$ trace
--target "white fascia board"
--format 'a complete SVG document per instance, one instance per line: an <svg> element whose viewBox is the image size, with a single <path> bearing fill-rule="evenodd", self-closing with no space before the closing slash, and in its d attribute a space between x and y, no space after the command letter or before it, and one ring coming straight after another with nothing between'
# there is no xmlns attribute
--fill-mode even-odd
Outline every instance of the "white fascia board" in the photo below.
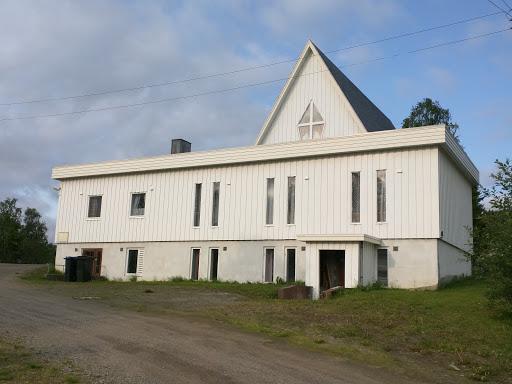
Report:
<svg viewBox="0 0 512 384"><path fill-rule="evenodd" d="M281 104L285 96L288 92L288 89L294 80L299 70L303 65L308 50L311 50L313 53L317 50L314 50L314 46L309 39L305 47L302 52L285 84L280 94L263 125L253 145L260 145L262 139L266 133L269 126L273 120L276 112Z"/></svg>
<svg viewBox="0 0 512 384"><path fill-rule="evenodd" d="M349 235L335 234L305 234L301 235L297 235L297 240L308 243L309 242L362 242L366 242L378 245L382 244L381 243L381 239L369 235L363 234L353 234Z"/></svg>
<svg viewBox="0 0 512 384"><path fill-rule="evenodd" d="M468 178L473 186L479 186L479 171L470 159L462 147L452 134L446 128L445 135L445 141L443 147L447 154L454 160L457 165L462 171L464 175Z"/></svg>
<svg viewBox="0 0 512 384"><path fill-rule="evenodd" d="M272 161L279 161L362 152L388 150L446 144L445 126L429 126L416 128L374 132L323 139L291 142L207 151L185 153L143 158L74 165L60 166L52 168L52 178L58 180L73 178L160 171L169 170L225 166L239 164Z"/></svg>

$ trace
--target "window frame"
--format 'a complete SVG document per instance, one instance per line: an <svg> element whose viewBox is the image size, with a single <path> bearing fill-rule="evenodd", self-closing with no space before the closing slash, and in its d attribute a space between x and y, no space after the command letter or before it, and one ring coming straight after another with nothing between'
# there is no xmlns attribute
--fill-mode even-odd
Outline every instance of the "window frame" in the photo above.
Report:
<svg viewBox="0 0 512 384"><path fill-rule="evenodd" d="M220 247L213 247L209 249L209 269L208 273L209 281L218 281L218 269L219 263ZM215 250L217 254L216 256L217 260L216 261L216 269L215 267L216 276L214 280L213 275L213 263L214 259L213 254Z"/></svg>
<svg viewBox="0 0 512 384"><path fill-rule="evenodd" d="M287 215L286 213L287 221L287 225L295 225L296 219L296 176L288 176L287 193ZM291 182L293 179L293 196L291 193L291 186L292 186Z"/></svg>
<svg viewBox="0 0 512 384"><path fill-rule="evenodd" d="M285 247L285 276L286 282L296 282L297 280L297 247ZM289 253L290 249L294 251L294 269L293 280L288 280L289 274Z"/></svg>
<svg viewBox="0 0 512 384"><path fill-rule="evenodd" d="M193 223L193 227L196 228L200 227L201 213L201 209L202 187L202 183L195 183L194 207Z"/></svg>
<svg viewBox="0 0 512 384"><path fill-rule="evenodd" d="M100 220L101 218L102 198L103 195L89 195L87 211L87 219L90 220ZM91 210L91 200L95 198L100 198L99 209L99 215L97 216L90 216Z"/></svg>
<svg viewBox="0 0 512 384"><path fill-rule="evenodd" d="M127 248L126 258L125 275L129 276L133 276L137 275L137 272L140 254L140 249L136 248ZM135 272L129 272L130 262L130 252L131 252L133 251L137 252L135 260Z"/></svg>
<svg viewBox="0 0 512 384"><path fill-rule="evenodd" d="M389 253L387 248L377 248L377 267L376 265L377 273L377 282L382 285L382 287L388 288L389 286ZM379 279L379 258L384 255L378 255L383 251L387 252L386 253L385 255L386 259L386 280L385 284L382 284Z"/></svg>
<svg viewBox="0 0 512 384"><path fill-rule="evenodd" d="M191 247L190 266L190 274L189 272L190 279L195 281L199 280L199 271L201 252L201 248L199 247L193 247L192 249ZM197 261L198 262L194 263L194 261L195 251L197 251ZM195 274L195 278L193 274L193 272L194 274L194 264L196 265Z"/></svg>
<svg viewBox="0 0 512 384"><path fill-rule="evenodd" d="M144 191L140 191L142 192L131 192L130 195L129 218L145 218L146 214L147 204L146 205L147 200L146 195L147 197L147 193ZM136 195L144 195L144 213L140 215L135 214L135 216L132 211L133 205L133 200ZM140 209L142 208L138 208L136 209Z"/></svg>
<svg viewBox="0 0 512 384"><path fill-rule="evenodd" d="M387 175L386 169L381 169L376 171L376 215L377 223L387 223L387 192L386 183ZM381 193L379 193L379 184L381 184ZM379 173L381 173L381 177L379 177ZM383 179L381 171L383 173Z"/></svg>
<svg viewBox="0 0 512 384"><path fill-rule="evenodd" d="M220 182L213 182L212 199L212 207L211 226L214 227L218 227L219 225L220 202ZM215 204L216 194L217 196L217 204Z"/></svg>
<svg viewBox="0 0 512 384"><path fill-rule="evenodd" d="M306 108L297 125L297 132L299 141L308 140L319 139L324 138L324 135L326 124L324 117L320 113L312 99L306 107ZM319 138L313 138L313 127L318 125L322 125L322 130L321 134ZM308 138L306 139L301 138L301 127L308 127ZM317 121L313 121L314 109L315 107L322 120ZM307 110L309 113L309 123L299 123L301 122Z"/></svg>
<svg viewBox="0 0 512 384"><path fill-rule="evenodd" d="M355 171L351 172L351 223L354 224L361 224L361 171ZM354 176L357 175L358 177L358 191L357 189L358 197L358 204L357 208L358 212L355 212L354 208ZM357 222L355 219L357 216Z"/></svg>
<svg viewBox="0 0 512 384"><path fill-rule="evenodd" d="M265 213L265 226L274 226L275 196L275 177L267 177L266 180L266 190Z"/></svg>
<svg viewBox="0 0 512 384"><path fill-rule="evenodd" d="M272 283L274 282L275 274L275 247L264 247L263 268L263 283ZM272 251L272 255L271 276L271 280L267 282L267 252L271 250Z"/></svg>

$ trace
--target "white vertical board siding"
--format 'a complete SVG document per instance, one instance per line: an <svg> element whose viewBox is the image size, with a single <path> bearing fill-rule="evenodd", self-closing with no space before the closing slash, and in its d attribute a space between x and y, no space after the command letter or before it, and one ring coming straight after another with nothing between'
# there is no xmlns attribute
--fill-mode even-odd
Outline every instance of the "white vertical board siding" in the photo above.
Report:
<svg viewBox="0 0 512 384"><path fill-rule="evenodd" d="M323 137L331 137L348 135L366 132L352 110L348 102L320 57L314 55L310 49L304 59L304 63L290 86L287 96L282 102L260 144L269 144L299 140L297 125L310 102L314 103L325 122Z"/></svg>
<svg viewBox="0 0 512 384"><path fill-rule="evenodd" d="M440 231L443 231L442 239L448 243L462 249L467 249L467 245L470 240L468 228L472 228L472 189L471 185L463 175L458 170L450 158L443 152L439 150L439 171L440 187L439 191L440 197Z"/></svg>
<svg viewBox="0 0 512 384"><path fill-rule="evenodd" d="M325 157L241 165L65 180L61 182L58 217L57 232L69 232L69 242L106 242L183 241L295 239L298 234L365 234L380 238L437 238L439 234L438 156L436 147L430 148ZM443 172L446 199L442 210L445 227L453 220L447 213L451 205L467 208L467 198L471 199L471 189L465 190L462 202L452 191L451 183L466 185L458 177L457 171L448 169ZM376 170L386 170L386 223L377 223L376 202ZM351 224L351 173L356 171L361 173L361 223ZM287 225L287 185L289 176L296 176L296 210L295 225ZM274 218L272 226L265 224L267 178L275 178L274 195ZM146 193L145 215L141 217L130 217L131 193ZM101 218L87 219L88 198L92 195L102 195ZM213 182L220 182L219 227L212 227ZM193 227L195 183L202 183L200 227ZM447 227L445 236L455 236Z"/></svg>

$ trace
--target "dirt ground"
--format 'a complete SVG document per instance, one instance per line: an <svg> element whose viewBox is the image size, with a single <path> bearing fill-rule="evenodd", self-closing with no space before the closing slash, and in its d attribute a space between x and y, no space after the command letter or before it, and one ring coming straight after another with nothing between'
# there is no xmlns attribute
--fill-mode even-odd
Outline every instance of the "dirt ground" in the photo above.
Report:
<svg viewBox="0 0 512 384"><path fill-rule="evenodd" d="M279 340L256 334L244 333L193 314L199 306L218 306L220 311L225 302L244 300L240 295L179 289L169 290L166 301L169 311L165 313L129 310L100 303L100 299L82 297L82 301L74 297L70 291L68 297L53 294L44 286L29 285L19 281L19 275L35 266L0 264L0 330L2 336L33 349L51 361L71 361L86 374L85 381L96 383L293 383L412 383L411 379L394 375L386 371L364 367L291 346ZM161 295L152 296L148 292L148 300L162 300ZM129 291L125 299L129 306Z"/></svg>

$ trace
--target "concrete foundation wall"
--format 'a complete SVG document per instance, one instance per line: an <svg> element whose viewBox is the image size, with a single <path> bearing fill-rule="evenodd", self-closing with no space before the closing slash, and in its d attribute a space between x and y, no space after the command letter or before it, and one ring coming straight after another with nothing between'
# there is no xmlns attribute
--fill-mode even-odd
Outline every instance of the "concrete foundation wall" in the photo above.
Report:
<svg viewBox="0 0 512 384"><path fill-rule="evenodd" d="M423 288L436 287L438 283L438 270L437 239L410 239L406 240L386 239L382 243L388 250L388 285L392 288L404 288L408 289L415 288ZM394 247L398 247L398 251L393 251Z"/></svg>
<svg viewBox="0 0 512 384"><path fill-rule="evenodd" d="M439 283L449 282L454 277L463 275L467 276L471 275L471 262L467 260L458 248L441 240L438 240L439 268Z"/></svg>
<svg viewBox="0 0 512 384"><path fill-rule="evenodd" d="M171 277L180 276L190 279L192 263L192 248L200 248L198 278L208 280L210 275L210 249L215 248L219 249L218 268L218 280L235 280L239 282L264 282L264 253L266 248L274 248L274 281L279 277L285 280L286 272L286 248L296 248L296 280L305 280L305 252L300 251L304 243L296 241L229 241L213 242L151 242L129 243L93 243L59 244L57 248L56 267L63 270L66 256L81 256L82 249L95 248L102 248L103 252L101 275L111 279L129 280L133 275L126 273L128 249L144 249L144 262L141 273L136 274L139 280L166 280Z"/></svg>

